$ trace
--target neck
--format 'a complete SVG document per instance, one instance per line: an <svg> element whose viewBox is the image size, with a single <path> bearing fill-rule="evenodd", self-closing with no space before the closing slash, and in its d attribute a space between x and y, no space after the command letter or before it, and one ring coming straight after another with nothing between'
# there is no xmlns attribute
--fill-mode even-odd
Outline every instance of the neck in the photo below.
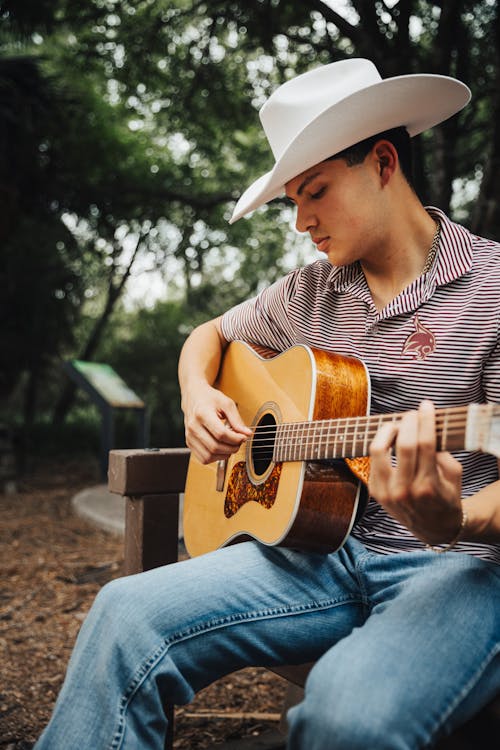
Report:
<svg viewBox="0 0 500 750"><path fill-rule="evenodd" d="M391 206L386 223L387 229L383 235L379 246L373 256L362 260L361 265L375 305L379 309L383 308L422 273L432 245L436 230L436 222L427 212L412 192L412 200L397 201L395 206Z"/></svg>

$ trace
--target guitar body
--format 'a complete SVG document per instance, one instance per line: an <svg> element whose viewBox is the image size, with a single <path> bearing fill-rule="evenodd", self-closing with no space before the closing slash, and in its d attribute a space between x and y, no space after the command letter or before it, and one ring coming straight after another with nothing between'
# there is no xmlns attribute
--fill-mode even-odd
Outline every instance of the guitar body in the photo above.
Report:
<svg viewBox="0 0 500 750"><path fill-rule="evenodd" d="M252 437L226 461L203 465L191 456L188 472L184 504L184 538L189 555L195 556L243 539L254 538L267 545L277 545L321 552L331 552L341 547L349 534L361 504L364 486L359 477L365 478L366 461L355 459L349 462L350 469L344 460L274 460L269 450L280 424L366 415L369 407L369 380L365 366L357 359L328 353L300 345L271 358L263 357L243 342L232 342L227 349L216 386L235 401L245 423L256 429Z"/></svg>

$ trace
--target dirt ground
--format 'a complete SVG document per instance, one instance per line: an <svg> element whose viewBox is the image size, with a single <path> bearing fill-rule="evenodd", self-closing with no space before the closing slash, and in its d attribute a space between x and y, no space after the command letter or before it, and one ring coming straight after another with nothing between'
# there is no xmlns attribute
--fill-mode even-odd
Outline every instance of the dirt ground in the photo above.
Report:
<svg viewBox="0 0 500 750"><path fill-rule="evenodd" d="M87 461L45 466L17 484L16 492L0 496L0 750L29 750L48 720L61 683L76 635L96 593L105 582L122 574L123 542L121 537L96 529L74 514L70 501L75 492L99 482L96 466ZM284 681L266 670L248 669L229 676L203 691L190 706L176 710L176 746L177 750L204 750L234 738L256 736L277 728L285 687Z"/></svg>

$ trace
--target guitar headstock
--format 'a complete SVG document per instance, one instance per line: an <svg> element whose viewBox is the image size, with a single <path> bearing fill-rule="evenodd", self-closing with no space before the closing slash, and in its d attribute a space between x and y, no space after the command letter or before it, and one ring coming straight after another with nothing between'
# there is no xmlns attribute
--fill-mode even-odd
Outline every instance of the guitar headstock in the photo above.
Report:
<svg viewBox="0 0 500 750"><path fill-rule="evenodd" d="M489 453L500 459L500 406L495 404L471 404L467 409L467 419L465 439L465 449L468 451L479 451Z"/></svg>

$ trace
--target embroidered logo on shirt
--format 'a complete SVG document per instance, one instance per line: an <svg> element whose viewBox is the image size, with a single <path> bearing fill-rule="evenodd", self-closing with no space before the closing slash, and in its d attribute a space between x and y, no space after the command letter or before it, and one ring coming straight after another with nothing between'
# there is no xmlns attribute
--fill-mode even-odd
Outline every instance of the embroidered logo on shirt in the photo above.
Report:
<svg viewBox="0 0 500 750"><path fill-rule="evenodd" d="M415 331L409 335L403 347L402 354L409 356L418 360L422 360L435 351L436 342L434 334L420 322L416 314L414 319Z"/></svg>

